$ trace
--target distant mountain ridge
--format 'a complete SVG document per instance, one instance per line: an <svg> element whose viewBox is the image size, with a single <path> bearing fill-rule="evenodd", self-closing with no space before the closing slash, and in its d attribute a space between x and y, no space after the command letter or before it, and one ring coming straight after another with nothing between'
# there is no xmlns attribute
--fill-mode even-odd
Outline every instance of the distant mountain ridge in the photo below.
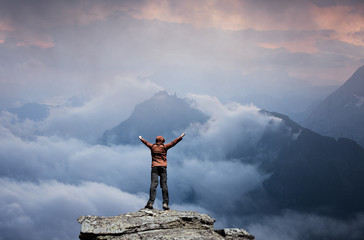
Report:
<svg viewBox="0 0 364 240"><path fill-rule="evenodd" d="M13 108L7 110L7 111L16 115L20 120L24 120L29 119L35 121L41 121L45 119L49 116L51 106L43 104L33 103L28 103L16 108Z"/></svg>
<svg viewBox="0 0 364 240"><path fill-rule="evenodd" d="M26 120L27 119L34 121L42 121L46 119L50 114L51 110L54 109L62 107L79 107L85 104L85 99L81 97L75 96L74 96L70 98L64 103L65 104L53 106L45 104L33 103L26 103L22 105L19 107L10 108L5 111L7 111L13 114L17 115L18 119L22 121Z"/></svg>
<svg viewBox="0 0 364 240"><path fill-rule="evenodd" d="M352 139L358 142L362 146L364 146L364 66L361 66L341 87L331 94L323 101L318 106L303 123L304 126L323 135L331 136L336 138L343 137Z"/></svg>
<svg viewBox="0 0 364 240"><path fill-rule="evenodd" d="M344 138L335 139L330 137L324 137L310 130L302 128L298 138L284 145L279 152L273 165L272 174L264 183L264 187L277 205L283 208L290 208L298 210L311 211L315 211L326 214L332 214L338 216L348 216L358 211L364 211L364 191L362 187L364 180L364 149L354 141Z"/></svg>
<svg viewBox="0 0 364 240"><path fill-rule="evenodd" d="M110 130L106 131L101 138L100 143L105 145L116 144L135 144L139 143L138 135L149 141L154 142L156 136L161 135L168 141L180 135L183 132L178 132L188 127L192 123L202 123L207 121L208 117L198 110L192 107L184 100L174 95L170 95L165 91L160 91L150 99L136 106L133 112L129 118Z"/></svg>

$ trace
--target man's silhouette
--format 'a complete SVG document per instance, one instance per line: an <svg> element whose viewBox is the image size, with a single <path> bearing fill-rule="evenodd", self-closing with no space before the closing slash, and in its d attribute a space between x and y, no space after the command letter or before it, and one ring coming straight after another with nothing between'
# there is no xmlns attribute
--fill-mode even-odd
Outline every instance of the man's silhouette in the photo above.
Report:
<svg viewBox="0 0 364 240"><path fill-rule="evenodd" d="M182 139L185 134L183 133L182 135L171 142L164 145L165 139L161 136L156 136L156 141L153 145L147 141L140 136L139 137L142 142L151 150L152 161L151 170L151 178L150 193L150 197L145 207L146 208L153 209L153 205L156 197L156 189L158 185L158 175L160 178L160 185L162 189L163 201L163 210L169 210L169 198L167 182L167 153L168 149L176 145Z"/></svg>

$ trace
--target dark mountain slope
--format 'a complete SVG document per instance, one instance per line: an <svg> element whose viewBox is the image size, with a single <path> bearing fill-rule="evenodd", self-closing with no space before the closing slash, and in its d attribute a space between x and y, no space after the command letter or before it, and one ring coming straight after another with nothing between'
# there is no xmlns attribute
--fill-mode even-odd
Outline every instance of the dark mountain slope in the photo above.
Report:
<svg viewBox="0 0 364 240"><path fill-rule="evenodd" d="M363 186L364 178L364 150L355 142L351 140L342 138L338 140L328 137L324 137L309 130L304 129L297 140L291 142L280 151L275 162L272 176L265 181L264 185L269 194L275 199L282 208L290 208L302 210L311 210L338 215L347 215L359 211L364 211L364 190Z"/></svg>
<svg viewBox="0 0 364 240"><path fill-rule="evenodd" d="M322 102L318 106L303 123L303 125L323 135L331 136L336 138L343 137L353 139L363 146L364 146L364 66L362 66L338 89L330 95Z"/></svg>
<svg viewBox="0 0 364 240"><path fill-rule="evenodd" d="M364 149L354 141L346 138L335 138L323 136L300 126L285 115L277 113L261 110L260 113L273 116L282 119L282 124L273 131L268 127L256 147L247 152L236 151L234 157L253 164L257 164L263 172L272 174L263 184L265 191L264 196L269 198L269 202L261 200L266 208L270 208L272 204L279 209L291 209L315 212L323 214L328 214L340 217L345 217L358 212L364 211ZM256 197L263 197L255 192Z"/></svg>

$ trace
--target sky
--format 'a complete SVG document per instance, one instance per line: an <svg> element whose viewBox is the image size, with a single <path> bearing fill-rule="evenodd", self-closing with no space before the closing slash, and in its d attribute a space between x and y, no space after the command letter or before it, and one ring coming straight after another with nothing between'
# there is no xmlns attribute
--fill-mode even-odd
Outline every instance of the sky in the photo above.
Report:
<svg viewBox="0 0 364 240"><path fill-rule="evenodd" d="M279 119L258 114L260 108L290 114L303 112L345 82L364 61L364 3L360 1L309 0L277 1L219 0L154 1L78 0L74 1L36 0L0 0L0 239L77 239L80 227L76 220L79 215L115 215L141 209L148 199L150 162L150 154L144 146L121 145L108 147L95 144L102 134L129 117L135 106L162 90L186 99L197 108L212 117L206 124L189 126L185 139L169 152L169 184L172 209L193 210L210 214L217 219L217 227L243 227L256 235L258 239L299 239L306 232L331 239L333 235L353 239L363 233L357 229L364 229L364 216L359 214L348 221L306 213L289 211L276 215L257 216L250 221L234 214L237 206L225 204L227 199L242 202L249 206L253 200L244 194L253 189L259 189L267 176L251 165L237 161L226 161L226 156L235 143L254 144L267 126L273 127L280 124ZM30 102L52 105L49 116L42 121L22 120L6 110ZM243 125L247 131L239 135L235 130ZM71 98L78 100L78 105L65 104ZM161 208L159 195L155 206Z"/></svg>
<svg viewBox="0 0 364 240"><path fill-rule="evenodd" d="M285 113L301 112L317 101L321 100L350 77L357 68L364 64L364 21L362 1L301 1L248 1L242 0L214 1L141 1L89 0L67 1L10 1L2 0L0 14L0 80L1 110L28 102L36 102L54 105L62 103L72 96L94 96L106 89L122 88L125 81L150 81L169 92L184 96L188 93L210 94L224 101L237 101L243 103L254 103L260 107Z"/></svg>

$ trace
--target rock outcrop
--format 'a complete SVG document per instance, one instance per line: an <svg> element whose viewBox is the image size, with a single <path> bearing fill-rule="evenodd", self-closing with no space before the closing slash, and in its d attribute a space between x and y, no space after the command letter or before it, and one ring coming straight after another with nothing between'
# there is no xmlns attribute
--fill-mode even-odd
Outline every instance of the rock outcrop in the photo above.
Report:
<svg viewBox="0 0 364 240"><path fill-rule="evenodd" d="M113 217L81 216L77 219L81 225L80 240L121 240L168 239L186 239L190 240L205 239L214 239L221 240L226 239L251 240L256 238L244 230L239 228L232 228L228 229L214 230L214 225L215 219L207 215L191 211L177 211L173 210L169 211L142 209L140 211L128 213Z"/></svg>

